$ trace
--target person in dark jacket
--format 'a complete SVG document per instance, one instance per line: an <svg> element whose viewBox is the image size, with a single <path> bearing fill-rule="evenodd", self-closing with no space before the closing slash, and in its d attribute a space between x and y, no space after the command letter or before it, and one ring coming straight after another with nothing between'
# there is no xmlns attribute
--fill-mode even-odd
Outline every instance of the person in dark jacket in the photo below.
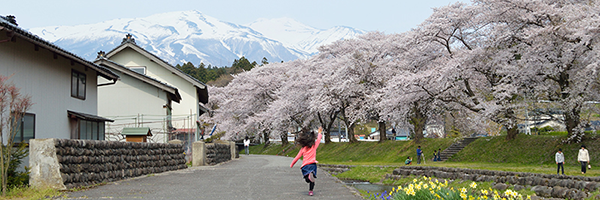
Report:
<svg viewBox="0 0 600 200"><path fill-rule="evenodd" d="M416 149L417 157L417 164L421 164L421 160L422 154L421 146L418 146L417 151Z"/></svg>

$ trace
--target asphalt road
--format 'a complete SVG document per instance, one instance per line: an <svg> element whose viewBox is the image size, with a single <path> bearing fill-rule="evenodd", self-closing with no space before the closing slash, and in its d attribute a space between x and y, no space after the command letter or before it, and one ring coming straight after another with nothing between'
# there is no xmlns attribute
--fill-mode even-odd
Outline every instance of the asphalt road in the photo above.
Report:
<svg viewBox="0 0 600 200"><path fill-rule="evenodd" d="M292 168L288 167L293 158L279 156L259 155L240 155L239 159L234 160L214 166L205 166L197 167L134 178L111 183L85 190L68 193L67 199L363 199L350 187L346 186L328 173L319 169L313 196L308 196L308 185L301 176L300 161Z"/></svg>

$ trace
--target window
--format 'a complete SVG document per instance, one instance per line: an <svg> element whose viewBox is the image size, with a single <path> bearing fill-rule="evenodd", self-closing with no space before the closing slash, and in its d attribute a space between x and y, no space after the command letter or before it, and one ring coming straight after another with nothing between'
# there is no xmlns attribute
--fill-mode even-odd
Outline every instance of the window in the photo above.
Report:
<svg viewBox="0 0 600 200"><path fill-rule="evenodd" d="M79 122L79 138L74 138L76 139L89 140L104 140L105 136L104 129L104 122L91 121L80 119Z"/></svg>
<svg viewBox="0 0 600 200"><path fill-rule="evenodd" d="M71 88L71 96L80 99L84 100L85 99L86 91L86 75L83 73L78 72L74 70L72 71Z"/></svg>
<svg viewBox="0 0 600 200"><path fill-rule="evenodd" d="M71 111L67 111L68 114L71 139L94 140L105 140L105 121L113 122L113 120L89 114L82 113Z"/></svg>
<svg viewBox="0 0 600 200"><path fill-rule="evenodd" d="M30 139L34 139L35 137L35 114L27 113L25 113L21 119L20 122L19 126L17 128L17 132L14 138L14 142L15 144L23 142L28 143Z"/></svg>
<svg viewBox="0 0 600 200"><path fill-rule="evenodd" d="M146 67L144 66L136 66L134 67L129 67L130 70L131 68L131 70L141 74L144 74L145 76L146 72Z"/></svg>

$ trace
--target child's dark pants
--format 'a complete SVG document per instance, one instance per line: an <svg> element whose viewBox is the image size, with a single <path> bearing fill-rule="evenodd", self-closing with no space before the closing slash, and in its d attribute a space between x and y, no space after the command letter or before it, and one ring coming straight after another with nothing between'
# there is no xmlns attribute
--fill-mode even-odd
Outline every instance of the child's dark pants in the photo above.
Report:
<svg viewBox="0 0 600 200"><path fill-rule="evenodd" d="M309 191L313 191L315 184L315 183L310 181L309 177L308 177L310 174L309 175L305 175L304 177L306 182L309 183Z"/></svg>

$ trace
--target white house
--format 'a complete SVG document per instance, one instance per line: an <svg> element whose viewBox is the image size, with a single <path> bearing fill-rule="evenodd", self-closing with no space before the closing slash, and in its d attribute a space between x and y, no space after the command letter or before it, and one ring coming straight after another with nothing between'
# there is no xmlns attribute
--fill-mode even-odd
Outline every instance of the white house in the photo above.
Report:
<svg viewBox="0 0 600 200"><path fill-rule="evenodd" d="M112 50L106 53L105 58L109 60L124 66L132 70L177 88L181 98L180 103L172 105L172 120L171 118L172 127L167 127L170 132L170 139L178 139L186 141L194 141L199 131L198 122L198 117L208 110L202 105L208 102L208 93L206 85L198 80L176 68L160 58L137 45L132 35L128 34L123 40L121 44Z"/></svg>
<svg viewBox="0 0 600 200"><path fill-rule="evenodd" d="M112 120L97 116L97 88L116 83L119 77L113 72L62 49L45 40L40 38L25 30L18 27L14 18L10 17L0 17L0 75L9 76L11 81L19 88L22 94L30 96L32 101L33 105L27 112L22 122L21 130L17 136L16 141L28 142L29 139L57 138L68 139L104 140L104 123ZM98 77L104 79L107 84L97 84Z"/></svg>
<svg viewBox="0 0 600 200"><path fill-rule="evenodd" d="M181 99L178 89L174 87L143 74L139 73L112 61L108 60L104 57L104 52L99 52L98 58L93 62L109 69L119 76L119 81L115 84L98 88L98 115L115 120L114 122L106 124L106 136L107 140L120 141L124 139L121 136L123 128L143 127L150 128L153 136L147 142L167 142L168 127L173 127L170 120L171 116L172 101L179 103Z"/></svg>

